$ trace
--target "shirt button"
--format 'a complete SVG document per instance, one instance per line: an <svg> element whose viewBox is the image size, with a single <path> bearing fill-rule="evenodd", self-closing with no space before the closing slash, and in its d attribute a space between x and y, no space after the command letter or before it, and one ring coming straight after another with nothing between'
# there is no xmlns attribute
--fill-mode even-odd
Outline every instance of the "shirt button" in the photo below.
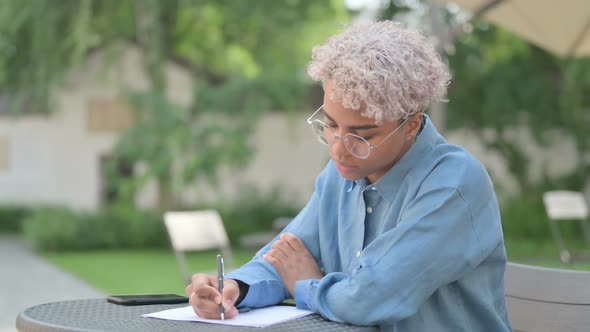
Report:
<svg viewBox="0 0 590 332"><path fill-rule="evenodd" d="M378 189L377 188L373 186L373 187L370 189L374 191Z"/></svg>
<svg viewBox="0 0 590 332"><path fill-rule="evenodd" d="M361 251L357 251L356 253L356 257L360 257L361 253Z"/></svg>
<svg viewBox="0 0 590 332"><path fill-rule="evenodd" d="M369 214L373 212L373 211L372 207L368 207L366 210L368 214L369 212Z"/></svg>

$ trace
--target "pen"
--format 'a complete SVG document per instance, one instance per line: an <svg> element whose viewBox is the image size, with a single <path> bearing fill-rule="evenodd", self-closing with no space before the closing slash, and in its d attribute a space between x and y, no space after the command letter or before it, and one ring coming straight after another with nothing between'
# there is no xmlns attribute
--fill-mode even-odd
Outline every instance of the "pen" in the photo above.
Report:
<svg viewBox="0 0 590 332"><path fill-rule="evenodd" d="M218 289L220 293L221 295L223 291L224 281L224 265L223 258L221 255L217 255L218 275ZM220 303L221 319L221 320L225 320L225 315L224 308L222 303Z"/></svg>

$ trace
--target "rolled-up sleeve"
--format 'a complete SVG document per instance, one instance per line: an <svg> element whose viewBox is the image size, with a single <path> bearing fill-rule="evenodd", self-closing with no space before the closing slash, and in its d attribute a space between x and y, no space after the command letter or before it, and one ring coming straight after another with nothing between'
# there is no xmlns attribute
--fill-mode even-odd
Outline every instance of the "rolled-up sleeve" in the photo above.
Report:
<svg viewBox="0 0 590 332"><path fill-rule="evenodd" d="M320 280L306 280L298 281L295 286L295 300L299 308L312 310L331 320L363 325L378 325L401 320L415 314L421 304L439 288L458 279L465 273L474 268L500 243L502 235L496 224L499 217L492 214L496 210L479 211L474 215L469 205L455 188L433 188L420 194L410 203L402 214L398 225L379 236L364 249L358 261L358 266L350 273L330 273Z"/></svg>

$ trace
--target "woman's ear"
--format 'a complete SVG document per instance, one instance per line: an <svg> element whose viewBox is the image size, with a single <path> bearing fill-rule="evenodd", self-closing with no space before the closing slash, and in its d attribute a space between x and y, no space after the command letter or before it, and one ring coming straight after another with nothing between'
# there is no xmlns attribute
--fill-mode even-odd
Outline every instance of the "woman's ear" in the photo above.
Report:
<svg viewBox="0 0 590 332"><path fill-rule="evenodd" d="M417 136L422 124L423 118L423 114L424 113L420 112L410 117L406 126L406 137L410 137L414 138Z"/></svg>

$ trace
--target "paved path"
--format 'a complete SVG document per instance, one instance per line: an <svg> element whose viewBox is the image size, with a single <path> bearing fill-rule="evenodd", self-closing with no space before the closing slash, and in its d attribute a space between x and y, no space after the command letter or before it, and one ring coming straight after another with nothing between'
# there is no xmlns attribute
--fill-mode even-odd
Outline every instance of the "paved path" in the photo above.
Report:
<svg viewBox="0 0 590 332"><path fill-rule="evenodd" d="M0 235L0 332L11 332L16 331L15 322L18 313L27 308L35 305L50 302L75 299L104 297L104 293L92 287L76 277L52 265L32 252L21 238L12 236Z"/></svg>

